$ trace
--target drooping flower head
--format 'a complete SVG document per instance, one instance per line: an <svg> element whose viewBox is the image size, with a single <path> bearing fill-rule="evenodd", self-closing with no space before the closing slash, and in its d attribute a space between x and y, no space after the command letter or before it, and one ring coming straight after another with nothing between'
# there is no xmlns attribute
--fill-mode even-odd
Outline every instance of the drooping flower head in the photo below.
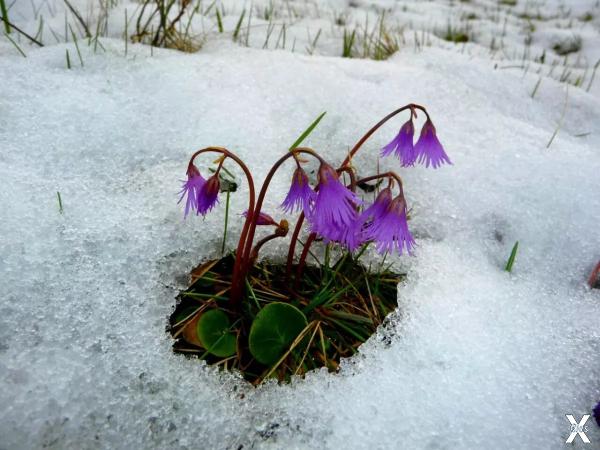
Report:
<svg viewBox="0 0 600 450"><path fill-rule="evenodd" d="M323 236L324 243L336 242L344 246L351 252L355 250L366 241L362 232L362 222L355 220L343 228L334 229L328 236Z"/></svg>
<svg viewBox="0 0 600 450"><path fill-rule="evenodd" d="M319 172L319 188L314 202L314 206L308 217L311 224L311 230L322 236L326 240L337 241L351 248L356 248L356 237L352 231L357 227L357 214L356 207L361 203L360 199L340 182L337 174L333 168L326 163L322 163Z"/></svg>
<svg viewBox="0 0 600 450"><path fill-rule="evenodd" d="M452 164L449 158L445 152L436 135L436 128L428 118L422 129L418 140L414 147L415 158L420 163L424 163L426 167L432 166L434 169L442 165L443 163Z"/></svg>
<svg viewBox="0 0 600 450"><path fill-rule="evenodd" d="M197 210L198 206L197 197L198 199L198 193L206 182L196 167L192 164L189 164L187 171L187 181L184 182L182 189L180 192L181 196L178 202L179 204L185 195L187 197L184 212L184 217L186 217L190 211Z"/></svg>
<svg viewBox="0 0 600 450"><path fill-rule="evenodd" d="M260 211L256 225L262 226L267 225L279 226L279 224L269 215L265 213L261 212ZM242 213L242 216L247 217L248 217L248 210L247 210Z"/></svg>
<svg viewBox="0 0 600 450"><path fill-rule="evenodd" d="M218 202L218 196L220 188L220 183L218 173L215 173L206 181L198 192L197 199L197 213L199 214L206 215Z"/></svg>
<svg viewBox="0 0 600 450"><path fill-rule="evenodd" d="M312 206L316 197L316 193L311 187L306 172L299 166L294 172L291 185L287 195L281 205L281 206L286 213L292 213L296 211L303 211L305 215L309 215Z"/></svg>
<svg viewBox="0 0 600 450"><path fill-rule="evenodd" d="M381 253L397 251L401 255L405 249L411 255L415 242L408 228L406 213L406 203L402 194L392 200L383 214L378 217L374 216L372 221L367 224L364 229L365 239L375 241L377 245L377 250Z"/></svg>
<svg viewBox="0 0 600 450"><path fill-rule="evenodd" d="M402 126L394 139L382 149L381 156L387 156L393 153L400 159L402 166L406 167L414 164L416 157L413 143L414 133L414 126L411 115L411 118Z"/></svg>
<svg viewBox="0 0 600 450"><path fill-rule="evenodd" d="M387 211L392 200L392 193L391 188L387 187L381 190L373 204L371 205L361 213L359 221L363 224L367 224L373 221L380 219Z"/></svg>

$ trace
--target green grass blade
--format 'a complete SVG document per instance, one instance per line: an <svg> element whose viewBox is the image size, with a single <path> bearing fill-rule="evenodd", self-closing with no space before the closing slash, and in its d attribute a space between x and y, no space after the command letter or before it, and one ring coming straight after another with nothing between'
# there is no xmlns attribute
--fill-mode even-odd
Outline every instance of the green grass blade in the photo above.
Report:
<svg viewBox="0 0 600 450"><path fill-rule="evenodd" d="M59 213L62 214L63 214L63 205L61 195L59 191L57 191L57 197L59 209Z"/></svg>
<svg viewBox="0 0 600 450"><path fill-rule="evenodd" d="M16 42L11 38L8 34L4 33L5 36L13 45L23 57L26 57L26 55Z"/></svg>
<svg viewBox="0 0 600 450"><path fill-rule="evenodd" d="M81 67L84 67L84 63L82 57L79 47L77 38L70 24L69 23L69 28L71 32L72 38L74 42Z"/></svg>
<svg viewBox="0 0 600 450"><path fill-rule="evenodd" d="M513 265L515 260L518 249L519 242L517 240L512 249L510 256L506 265L505 270L510 273L512 270Z"/></svg>
<svg viewBox="0 0 600 450"><path fill-rule="evenodd" d="M0 13L2 16L6 34L10 34L11 30L8 19L8 14L6 6L5 0L0 0Z"/></svg>
<svg viewBox="0 0 600 450"><path fill-rule="evenodd" d="M216 16L219 33L223 33L224 30L221 16L220 12L218 8L216 8Z"/></svg>
<svg viewBox="0 0 600 450"><path fill-rule="evenodd" d="M229 216L230 196L230 190L227 190L226 195L226 205L225 209L224 228L222 245L221 252L222 256L225 252L226 244L227 237L228 221Z"/></svg>
<svg viewBox="0 0 600 450"><path fill-rule="evenodd" d="M313 122L299 137L291 146L289 149L290 151L298 147L311 132L312 132L322 119L326 113L327 112L322 112Z"/></svg>
<svg viewBox="0 0 600 450"><path fill-rule="evenodd" d="M247 279L245 279L245 283L249 293L250 293L250 295L258 309L259 311L261 308L252 286Z"/></svg>
<svg viewBox="0 0 600 450"><path fill-rule="evenodd" d="M234 30L233 37L233 41L237 41L241 27L242 23L246 13L246 10L244 9L241 14L239 19Z"/></svg>

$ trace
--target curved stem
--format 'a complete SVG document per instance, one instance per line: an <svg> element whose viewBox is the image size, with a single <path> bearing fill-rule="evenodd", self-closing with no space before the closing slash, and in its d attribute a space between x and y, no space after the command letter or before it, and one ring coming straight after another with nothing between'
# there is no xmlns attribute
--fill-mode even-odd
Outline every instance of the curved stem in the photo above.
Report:
<svg viewBox="0 0 600 450"><path fill-rule="evenodd" d="M411 103L400 108L392 112L386 116L382 119L375 125L357 142L343 162L340 168L347 166L353 157L359 150L366 140L373 134L386 122L393 117L399 113L408 109L412 110L411 111L411 116L416 115L414 110L417 109L423 111L427 118L430 119L429 115L424 107L420 105Z"/></svg>
<svg viewBox="0 0 600 450"><path fill-rule="evenodd" d="M342 167L341 167L337 170L338 174L343 173L347 173L350 179L350 185L348 186L352 192L356 191L357 184L356 175L353 169L349 166L344 166Z"/></svg>
<svg viewBox="0 0 600 450"><path fill-rule="evenodd" d="M316 233L312 232L307 239L305 243L299 259L298 267L297 267L295 280L294 287L296 290L298 287L300 278L302 275L306 261L310 248L312 244L316 238Z"/></svg>
<svg viewBox="0 0 600 450"><path fill-rule="evenodd" d="M189 164L193 164L195 158L202 153L211 152L215 152L220 153L230 158L236 162L244 172L248 182L249 188L249 202L248 209L249 213L246 218L238 243L235 260L230 293L230 305L233 309L239 304L243 287L243 272L241 271L243 262L242 257L243 250L249 228L252 215L251 211L254 211L255 203L255 189L252 176L248 168L242 160L234 154L225 148L219 147L208 147L197 151L191 156ZM219 169L224 162L220 161Z"/></svg>
<svg viewBox="0 0 600 450"><path fill-rule="evenodd" d="M308 154L318 159L323 164L325 162L322 157L317 154L314 150L304 147L299 147L290 151L280 158L272 167L265 179L261 188L251 220L243 252L243 262L244 266L243 271L247 272L248 268L247 266L256 229L256 225L268 187L275 173L284 162L291 157L295 157L296 153L301 153Z"/></svg>
<svg viewBox="0 0 600 450"><path fill-rule="evenodd" d="M357 184L365 183L371 181L378 179L387 178L391 178L398 182L399 186L400 193L403 194L403 185L401 177L394 172L391 171L383 173L363 178L356 181Z"/></svg>
<svg viewBox="0 0 600 450"><path fill-rule="evenodd" d="M249 267L253 265L257 258L260 250L264 244L278 237L284 237L288 234L288 229L286 225L286 227L278 227L273 234L269 235L258 241L252 250L249 257Z"/></svg>
<svg viewBox="0 0 600 450"><path fill-rule="evenodd" d="M366 140L370 137L384 124L390 119L401 112L409 109L411 112L411 118L416 117L416 113L415 109L421 110L430 121L430 116L424 107L417 104L411 103L397 109L386 116L370 129L353 147L337 170L338 173L347 172L351 179L350 188L354 193L358 184L376 179L387 177L391 177L398 182L401 194L403 194L403 186L401 178L393 172L389 172L357 180L354 173L349 164L353 157L360 149ZM304 219L304 214L301 214L292 235L287 258L286 271L286 277L289 281L296 244ZM296 277L298 278L301 274L310 246L314 240L313 232L307 240L305 244L299 260L299 264Z"/></svg>
<svg viewBox="0 0 600 450"><path fill-rule="evenodd" d="M288 252L287 260L286 265L286 279L289 283L295 250L296 245L304 220L305 216L303 212L302 212L299 217L292 235Z"/></svg>

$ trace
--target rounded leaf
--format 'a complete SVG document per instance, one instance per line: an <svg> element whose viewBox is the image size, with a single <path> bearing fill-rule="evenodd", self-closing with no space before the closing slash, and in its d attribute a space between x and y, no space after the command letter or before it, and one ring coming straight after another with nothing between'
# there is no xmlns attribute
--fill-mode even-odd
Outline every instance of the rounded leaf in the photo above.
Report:
<svg viewBox="0 0 600 450"><path fill-rule="evenodd" d="M230 331L230 322L228 317L223 311L216 309L211 309L200 316L197 325L197 333L203 347L210 353L218 357L227 357L233 355L236 351L236 335Z"/></svg>
<svg viewBox="0 0 600 450"><path fill-rule="evenodd" d="M254 358L261 363L267 365L271 365L275 363L289 347L290 345L307 325L307 320L304 314L298 308L286 303L275 302L267 305L258 313L252 324L249 337L249 349Z"/></svg>

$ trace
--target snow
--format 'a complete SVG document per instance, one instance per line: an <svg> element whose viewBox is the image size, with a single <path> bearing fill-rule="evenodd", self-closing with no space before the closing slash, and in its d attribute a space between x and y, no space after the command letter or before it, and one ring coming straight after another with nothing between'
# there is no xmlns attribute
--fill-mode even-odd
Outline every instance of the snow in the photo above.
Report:
<svg viewBox="0 0 600 450"><path fill-rule="evenodd" d="M84 66L80 68L73 42L36 47L20 42L28 57L23 58L5 38L0 39L0 180L0 381L0 448L339 448L473 449L562 448L570 432L565 413L579 418L600 401L600 291L587 288L585 280L600 257L598 227L600 208L600 80L588 91L545 76L551 63L543 65L543 79L534 98L530 96L540 76L533 70L499 68L508 63L477 43L464 46L435 41L418 52L409 44L386 61L337 58L341 44L327 31L314 55L240 46L212 33L199 53L187 54L129 44L127 57L118 26L125 3L115 9L113 35L101 40L106 52L81 43ZM224 208L205 218L184 219L176 198L190 153L203 146L224 145L246 160L257 180L262 180L270 166L321 111L328 113L307 142L334 163L340 162L351 145L376 121L398 106L414 101L427 106L453 164L434 171L422 168L401 170L413 215L411 226L419 242L416 258L397 258L397 264L408 271L407 281L399 289L399 309L390 326L362 346L360 354L344 362L340 374L317 372L286 385L267 384L255 390L237 377L174 354L165 327L178 289L184 287L187 272L202 259L219 255ZM436 13L443 27L450 16L474 8L480 15L492 3L407 2L408 10ZM378 149L390 140L402 121L401 117L375 135L355 162L363 172L374 166ZM284 197L292 167L276 176L266 208L277 219L283 216L275 207ZM582 53L592 64L599 45L597 18L585 28ZM11 10L17 22L36 31L28 6L18 1ZM245 183L232 198L232 211L243 212L247 191ZM512 274L502 270L516 240L521 243ZM319 28L323 19L307 13L296 33L306 35L303 25ZM62 24L61 2L44 2L56 10L47 23ZM594 1L569 4L576 16L594 8ZM587 434L594 445L600 442L600 430L590 419ZM228 244L233 249L241 221L233 221ZM566 99L568 106L556 138L546 147L560 120ZM356 17L371 11L366 3L351 10ZM381 160L381 169L398 169L393 159ZM380 3L402 19L402 7ZM508 31L507 41L520 41L518 31ZM552 1L543 11L558 11L561 3ZM493 34L496 25L481 23L481 30ZM64 63L67 48L74 66L69 71ZM65 213L59 213L56 191L60 192ZM276 255L281 246L272 245L266 253ZM347 8L344 1L326 8ZM593 448L575 440L575 448Z"/></svg>

